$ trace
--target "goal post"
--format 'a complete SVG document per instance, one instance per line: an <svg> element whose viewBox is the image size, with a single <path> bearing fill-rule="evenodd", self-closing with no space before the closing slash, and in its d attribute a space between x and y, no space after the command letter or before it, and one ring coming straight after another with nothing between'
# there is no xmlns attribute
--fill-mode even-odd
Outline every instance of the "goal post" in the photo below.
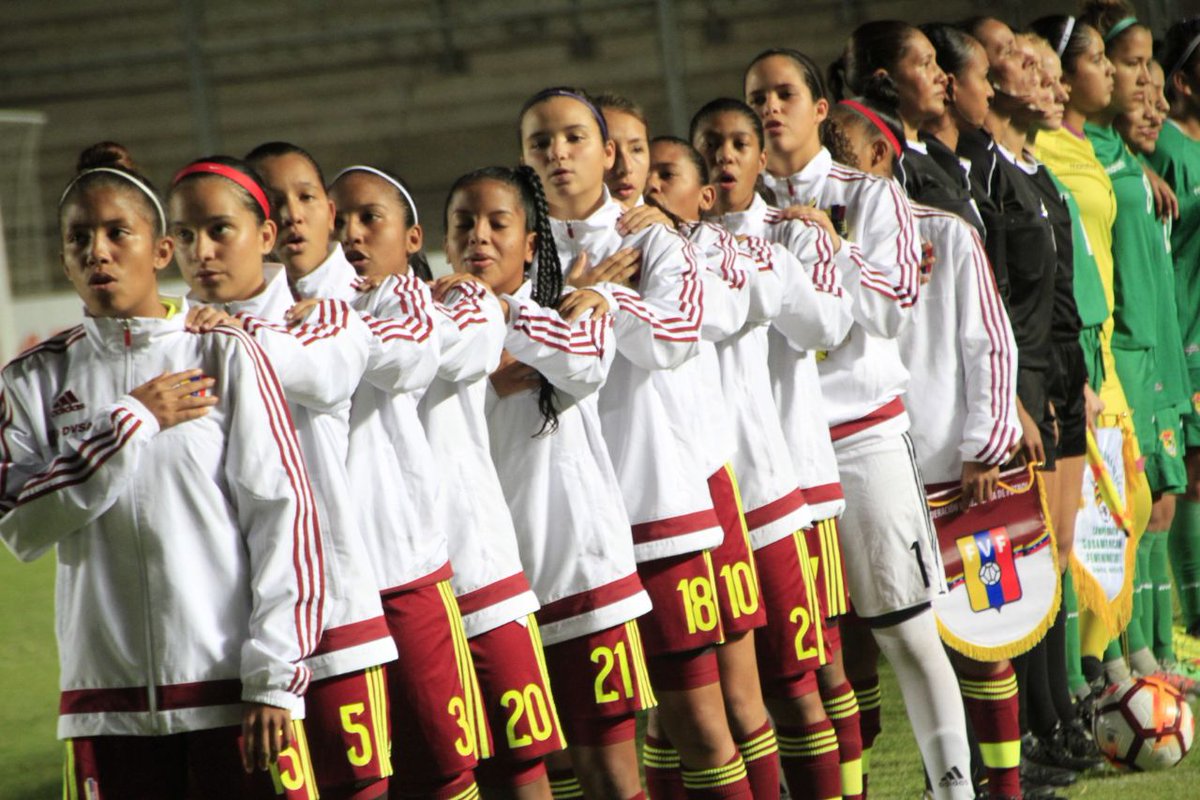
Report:
<svg viewBox="0 0 1200 800"><path fill-rule="evenodd" d="M14 300L14 291L37 291L51 288L46 262L48 255L38 164L42 130L46 122L46 115L40 112L0 109L0 365L14 356L19 347Z"/></svg>

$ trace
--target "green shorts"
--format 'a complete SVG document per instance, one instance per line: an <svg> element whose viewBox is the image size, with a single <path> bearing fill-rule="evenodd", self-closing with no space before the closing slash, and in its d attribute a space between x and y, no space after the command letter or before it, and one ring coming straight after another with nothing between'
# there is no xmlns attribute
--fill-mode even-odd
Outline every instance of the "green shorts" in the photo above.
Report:
<svg viewBox="0 0 1200 800"><path fill-rule="evenodd" d="M1200 367L1190 367L1189 372L1190 384L1192 391L1190 398L1190 408L1183 416L1182 422L1183 426L1184 442L1186 449L1200 448Z"/></svg>
<svg viewBox="0 0 1200 800"><path fill-rule="evenodd" d="M1101 341L1101 326L1094 326L1082 329L1079 336L1079 340L1088 376L1088 384L1098 395L1105 377Z"/></svg>
<svg viewBox="0 0 1200 800"><path fill-rule="evenodd" d="M1113 348L1113 355L1118 375L1132 414L1136 437L1143 455L1147 457L1156 449L1158 441L1154 419L1157 405L1155 388L1156 384L1153 353L1150 349L1130 350Z"/></svg>
<svg viewBox="0 0 1200 800"><path fill-rule="evenodd" d="M1181 417L1177 409L1168 407L1155 412L1155 429L1157 437L1156 448L1152 452L1144 450L1146 476L1152 491L1172 494L1183 493L1187 484L1187 471L1184 459L1185 449L1183 445L1184 432Z"/></svg>

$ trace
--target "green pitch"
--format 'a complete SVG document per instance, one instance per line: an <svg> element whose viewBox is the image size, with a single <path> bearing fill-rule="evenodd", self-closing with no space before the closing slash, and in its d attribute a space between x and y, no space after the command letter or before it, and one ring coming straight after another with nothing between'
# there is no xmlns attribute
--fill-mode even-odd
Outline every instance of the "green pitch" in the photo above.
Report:
<svg viewBox="0 0 1200 800"><path fill-rule="evenodd" d="M53 559L48 557L34 564L20 564L5 551L0 551L0 797L4 800L46 800L60 796L61 745L55 740L55 719L57 704L57 660L53 632ZM906 721L900 697L890 671L885 668L882 675L884 731L873 750L869 797L879 800L915 800L924 789L916 746ZM1200 781L1200 757L1193 753L1176 769L1158 774L1122 775L1112 772L1082 779L1066 795L1091 800L1127 800L1131 797L1152 798L1192 798Z"/></svg>

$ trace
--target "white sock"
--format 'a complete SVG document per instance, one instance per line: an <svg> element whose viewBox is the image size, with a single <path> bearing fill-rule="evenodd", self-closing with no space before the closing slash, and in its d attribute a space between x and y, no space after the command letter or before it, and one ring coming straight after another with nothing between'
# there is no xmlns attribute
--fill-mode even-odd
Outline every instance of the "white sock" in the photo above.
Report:
<svg viewBox="0 0 1200 800"><path fill-rule="evenodd" d="M1131 679L1132 675L1130 668L1123 657L1108 661L1102 663L1107 681L1114 684L1123 682Z"/></svg>
<svg viewBox="0 0 1200 800"><path fill-rule="evenodd" d="M935 800L973 800L975 794L972 784L964 707L955 674L941 642L932 611L927 610L897 625L872 630L875 639L895 672L911 724L927 770Z"/></svg>
<svg viewBox="0 0 1200 800"><path fill-rule="evenodd" d="M1159 665L1153 653L1147 646L1129 654L1128 659L1133 671L1140 676L1144 677L1152 674L1159 670Z"/></svg>

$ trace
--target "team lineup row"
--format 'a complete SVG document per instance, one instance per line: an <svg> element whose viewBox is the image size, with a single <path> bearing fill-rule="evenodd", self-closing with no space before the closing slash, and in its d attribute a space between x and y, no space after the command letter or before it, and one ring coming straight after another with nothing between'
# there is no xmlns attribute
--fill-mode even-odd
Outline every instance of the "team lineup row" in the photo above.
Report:
<svg viewBox="0 0 1200 800"><path fill-rule="evenodd" d="M950 589L926 494L950 489L965 507L1002 503L1010 462L1040 466L1042 553L1052 564L1050 585L1025 584L1026 600L1072 592L1069 571L1089 430L1120 417L1145 465L1129 503L1135 527L1166 532L1177 494L1191 489L1182 444L1200 445L1185 343L1195 338L1200 209L1189 201L1200 184L1200 20L1175 24L1157 66L1150 33L1120 2L1096 2L1076 17L1045 17L1019 36L993 17L953 26L870 21L856 29L829 73L786 47L758 54L744 72L744 97L713 99L694 114L687 138L651 136L640 108L624 97L559 86L533 94L518 113L521 166L477 168L451 185L443 212L450 275L433 279L423 258L422 214L399 176L362 164L328 177L301 146L272 141L239 158L207 156L181 168L162 199L118 144L89 147L58 203L64 270L86 306L84 321L11 361L0 383L0 537L21 560L55 551L66 797L397 797L638 798L667 798L779 798L781 777L793 798L864 798L879 714L878 654L894 667L934 798L1049 796L1053 791L1022 783L1022 737L1078 769L1096 757L1066 698L1065 609L1043 620L1005 592L1013 562L979 561L964 580L1020 631L1004 652L943 645L936 616ZM1084 612L1083 653L1115 672L1124 655L1103 655L1116 633ZM161 296L157 279L174 261L191 291L186 299ZM639 760L634 719L652 708ZM1027 692L1039 702L1026 721L1018 703ZM967 719L980 746L973 771ZM1200 561L1200 541L1178 559Z"/></svg>

